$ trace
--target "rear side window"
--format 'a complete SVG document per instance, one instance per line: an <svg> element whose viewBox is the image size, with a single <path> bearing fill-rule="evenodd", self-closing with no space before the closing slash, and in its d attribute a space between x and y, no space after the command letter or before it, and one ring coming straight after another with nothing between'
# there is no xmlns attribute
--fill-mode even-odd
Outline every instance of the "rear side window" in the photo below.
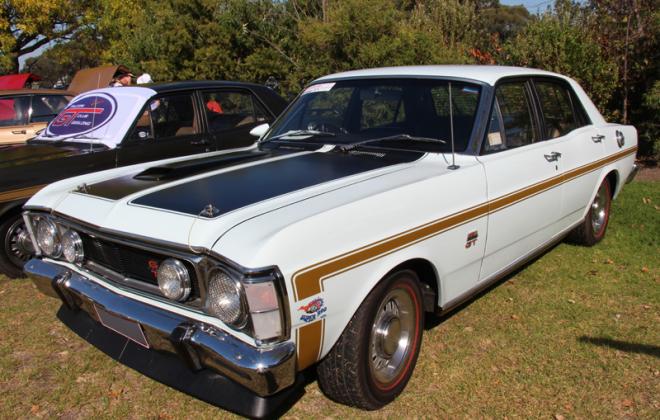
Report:
<svg viewBox="0 0 660 420"><path fill-rule="evenodd" d="M61 110L65 108L68 103L72 98L59 95L34 95L32 99L30 122L48 122L58 115Z"/></svg>
<svg viewBox="0 0 660 420"><path fill-rule="evenodd" d="M560 137L581 126L573 111L570 90L560 84L556 83L542 81L538 81L534 83L538 95L543 117L543 125L542 130L544 138L549 139Z"/></svg>
<svg viewBox="0 0 660 420"><path fill-rule="evenodd" d="M255 100L250 92L240 91L231 91L221 90L219 91L209 91L203 92L203 99L210 133L215 133L240 128L248 128L267 121L267 115L259 103Z"/></svg>
<svg viewBox="0 0 660 420"><path fill-rule="evenodd" d="M497 87L495 100L484 149L485 154L523 146L537 141L536 134L536 126L528 90L524 82L502 84Z"/></svg>
<svg viewBox="0 0 660 420"><path fill-rule="evenodd" d="M3 126L26 125L28 121L30 106L30 96L20 96L18 97L5 97L0 100L0 127Z"/></svg>

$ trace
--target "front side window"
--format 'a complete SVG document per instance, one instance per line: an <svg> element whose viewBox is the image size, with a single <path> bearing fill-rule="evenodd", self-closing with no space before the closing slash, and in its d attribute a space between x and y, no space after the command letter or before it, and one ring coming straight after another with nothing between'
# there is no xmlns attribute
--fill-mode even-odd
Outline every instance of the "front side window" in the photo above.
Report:
<svg viewBox="0 0 660 420"><path fill-rule="evenodd" d="M533 115L529 92L524 82L503 84L497 87L495 100L484 148L484 152L488 153L520 147L537 141L535 121Z"/></svg>
<svg viewBox="0 0 660 420"><path fill-rule="evenodd" d="M202 94L210 133L213 133L260 124L267 121L266 113L258 102L253 99L251 92L239 91L207 91Z"/></svg>
<svg viewBox="0 0 660 420"><path fill-rule="evenodd" d="M265 141L297 141L306 143L347 145L356 144L381 147L439 152L451 151L451 117L453 120L455 149L458 153L467 149L480 99L481 87L475 84L437 79L362 79L320 83L308 87L271 130Z"/></svg>
<svg viewBox="0 0 660 420"><path fill-rule="evenodd" d="M9 97L5 96L5 97L0 98L0 126L27 125L29 119L30 103L30 96L23 96Z"/></svg>
<svg viewBox="0 0 660 420"><path fill-rule="evenodd" d="M164 96L151 100L138 120L130 138L134 140L155 139L159 139L183 136L200 133L195 117L192 94L176 94L174 95Z"/></svg>
<svg viewBox="0 0 660 420"><path fill-rule="evenodd" d="M569 91L564 87L556 83L542 81L534 83L539 99L543 115L543 132L544 138L550 139L559 137L564 135L578 127L577 121L573 113Z"/></svg>

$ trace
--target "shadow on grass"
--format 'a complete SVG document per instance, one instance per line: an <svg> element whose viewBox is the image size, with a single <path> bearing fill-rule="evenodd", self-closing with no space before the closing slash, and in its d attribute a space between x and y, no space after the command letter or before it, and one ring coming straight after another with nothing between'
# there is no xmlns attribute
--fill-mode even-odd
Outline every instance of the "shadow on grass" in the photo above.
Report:
<svg viewBox="0 0 660 420"><path fill-rule="evenodd" d="M562 243L566 243L570 246L575 246L563 240L559 240L546 247L545 247L524 263L511 271L492 282L487 283L484 288L472 294L456 304L446 309L445 308L439 313L425 313L425 330L430 330L443 323L493 290L516 276L545 255L549 253Z"/></svg>
<svg viewBox="0 0 660 420"><path fill-rule="evenodd" d="M609 347L618 350L630 353L635 353L644 354L660 358L660 346L645 344L633 343L600 337L594 337L582 336L577 340L581 342L598 346Z"/></svg>

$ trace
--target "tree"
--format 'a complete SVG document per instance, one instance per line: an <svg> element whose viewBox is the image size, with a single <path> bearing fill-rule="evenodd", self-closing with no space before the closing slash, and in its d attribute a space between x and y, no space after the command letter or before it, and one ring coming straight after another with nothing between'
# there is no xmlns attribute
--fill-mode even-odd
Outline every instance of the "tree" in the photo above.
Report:
<svg viewBox="0 0 660 420"><path fill-rule="evenodd" d="M524 30L504 44L498 59L499 63L537 68L557 72L574 78L582 85L602 112L607 114L608 104L617 84L617 64L604 54L589 28L589 16L584 14L580 7L571 3L558 1L555 10L547 11L536 20L530 23Z"/></svg>
<svg viewBox="0 0 660 420"><path fill-rule="evenodd" d="M69 39L75 35L79 29L87 25L94 20L94 13L97 0L78 0L74 1L62 0L5 0L0 7L0 71L4 73L15 73L19 71L19 57L28 54L53 41Z"/></svg>

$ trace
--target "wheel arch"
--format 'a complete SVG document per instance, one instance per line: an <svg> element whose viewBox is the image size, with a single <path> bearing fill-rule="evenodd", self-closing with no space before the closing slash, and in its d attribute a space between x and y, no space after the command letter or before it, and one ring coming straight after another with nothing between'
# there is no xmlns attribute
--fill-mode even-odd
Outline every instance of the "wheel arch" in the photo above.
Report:
<svg viewBox="0 0 660 420"><path fill-rule="evenodd" d="M620 189L620 176L618 170L612 169L605 175L604 179L608 181L610 188L611 198L613 199L617 196Z"/></svg>
<svg viewBox="0 0 660 420"><path fill-rule="evenodd" d="M438 305L440 293L440 288L439 279L436 268L429 260L422 258L415 258L400 263L387 272L381 279L381 281L390 275L398 271L406 270L410 270L416 273L422 285L422 292L424 299L424 308L425 312L435 312Z"/></svg>
<svg viewBox="0 0 660 420"><path fill-rule="evenodd" d="M9 202L0 203L0 220L4 219L7 216L21 211L23 205L28 200L18 200Z"/></svg>

